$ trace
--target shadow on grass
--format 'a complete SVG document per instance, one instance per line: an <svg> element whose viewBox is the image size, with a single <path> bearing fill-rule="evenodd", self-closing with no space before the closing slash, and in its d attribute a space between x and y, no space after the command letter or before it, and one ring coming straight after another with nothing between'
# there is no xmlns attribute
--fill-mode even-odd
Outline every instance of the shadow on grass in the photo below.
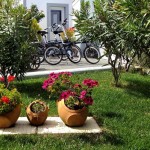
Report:
<svg viewBox="0 0 150 150"><path fill-rule="evenodd" d="M74 139L76 139L77 143L76 147L78 144L78 142L82 141L83 144L89 144L95 147L96 147L99 145L106 144L118 146L119 145L124 145L124 143L121 137L112 133L108 132L110 131L105 131L99 134L68 134L50 135L16 135L18 136L10 135L5 135L1 137L1 146L6 147L5 144L6 144L8 148L13 143L17 145L17 146L21 145L23 146L27 145L27 147L36 146L36 147L39 146L35 144L39 143L42 139L43 141L43 145L49 143L53 145L54 142L56 147L58 146L56 145L64 144L64 142L67 142L69 146L70 145L73 143ZM56 144L55 141L56 141L57 141Z"/></svg>
<svg viewBox="0 0 150 150"><path fill-rule="evenodd" d="M119 145L123 145L124 143L124 142L121 137L115 134L111 133L107 131L104 131L100 134L83 134L79 136L79 139L85 142L86 143L90 143L90 144L95 146L101 144L106 144L117 145L115 146Z"/></svg>
<svg viewBox="0 0 150 150"><path fill-rule="evenodd" d="M18 83L15 84L16 89L17 88L19 92L23 94L23 93L28 95L30 97L34 99L37 98L41 99L39 98L41 98L45 100L49 99L47 91L46 92L43 88L42 90L42 83L39 81L35 82L25 83L22 82Z"/></svg>
<svg viewBox="0 0 150 150"><path fill-rule="evenodd" d="M104 117L113 118L122 118L122 115L120 113L112 112L104 112L106 113L102 113L103 118Z"/></svg>
<svg viewBox="0 0 150 150"><path fill-rule="evenodd" d="M150 89L150 79L149 82L147 82L140 80L129 79L127 80L126 80L129 84L125 87L126 91L130 94L135 96L138 97L150 98L150 93L149 95Z"/></svg>
<svg viewBox="0 0 150 150"><path fill-rule="evenodd" d="M105 131L102 133L103 141L105 144L109 143L113 145L123 145L124 143L124 142L121 136L117 135L118 134L111 133L107 131Z"/></svg>
<svg viewBox="0 0 150 150"><path fill-rule="evenodd" d="M83 135L80 136L81 139L86 141L86 140L90 142L90 144L94 144L93 145L97 143L97 144L101 143L106 144L117 145L115 146L120 145L124 145L125 142L124 142L122 137L116 134L115 134L109 130L103 130L102 133L98 134L94 134L93 137L95 138L92 138L92 134L88 135L87 134ZM109 118L120 118L118 119L122 118L122 115L118 113L112 112L108 112L100 114L100 116L97 116L93 115L93 116L97 123L100 127L101 128L103 129L103 125L106 117Z"/></svg>
<svg viewBox="0 0 150 150"><path fill-rule="evenodd" d="M17 136L11 135L5 135L2 137L3 139L4 144L6 140L8 144L9 143L16 143L17 141L18 145L20 143L22 145L27 145L25 144L29 145L27 144L34 145L36 144L36 141L34 140L35 139L29 136L23 135L18 136L17 134Z"/></svg>

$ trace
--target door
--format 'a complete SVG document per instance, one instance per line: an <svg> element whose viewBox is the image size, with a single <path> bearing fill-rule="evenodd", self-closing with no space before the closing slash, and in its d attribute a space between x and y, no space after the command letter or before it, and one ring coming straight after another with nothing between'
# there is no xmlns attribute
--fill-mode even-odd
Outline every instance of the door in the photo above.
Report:
<svg viewBox="0 0 150 150"><path fill-rule="evenodd" d="M50 7L50 26L54 24L54 23L59 24L61 24L63 22L64 18L64 8L62 7ZM54 36L51 32L50 35L50 40L54 40Z"/></svg>

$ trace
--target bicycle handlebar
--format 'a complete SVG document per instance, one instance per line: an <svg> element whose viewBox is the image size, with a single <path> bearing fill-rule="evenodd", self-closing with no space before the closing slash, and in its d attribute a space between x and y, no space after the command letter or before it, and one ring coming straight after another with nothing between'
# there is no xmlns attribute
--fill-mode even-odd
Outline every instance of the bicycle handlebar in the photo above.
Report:
<svg viewBox="0 0 150 150"><path fill-rule="evenodd" d="M68 23L67 17L62 24L63 26L66 25L67 21Z"/></svg>

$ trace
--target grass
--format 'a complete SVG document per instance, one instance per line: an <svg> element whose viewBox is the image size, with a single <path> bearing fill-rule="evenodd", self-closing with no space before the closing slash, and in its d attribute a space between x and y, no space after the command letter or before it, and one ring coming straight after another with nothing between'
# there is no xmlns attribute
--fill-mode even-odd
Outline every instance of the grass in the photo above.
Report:
<svg viewBox="0 0 150 150"><path fill-rule="evenodd" d="M121 79L122 83L122 87L117 88L117 87L112 86L112 76L111 72L107 71L100 72L96 71L97 72L88 72L77 74L75 74L74 81L81 81L85 78L92 78L99 81L100 86L94 90L94 105L90 107L89 114L94 117L99 125L103 129L103 133L99 134L80 134L44 135L15 135L0 136L0 150L7 149L13 149L17 150L22 149L22 150L39 149L43 150L47 149L56 150L70 150L74 149L91 150L150 150L150 141L149 143L150 135L150 97L150 76L142 76L138 74L127 73L123 73ZM25 107L32 101L36 98L40 98L46 101L49 105L50 109L49 116L57 116L57 111L55 102L54 98L50 100L48 94L41 87L44 77L37 78L30 78L26 79L21 82L15 82L15 85L22 94L23 103L22 116L25 116Z"/></svg>

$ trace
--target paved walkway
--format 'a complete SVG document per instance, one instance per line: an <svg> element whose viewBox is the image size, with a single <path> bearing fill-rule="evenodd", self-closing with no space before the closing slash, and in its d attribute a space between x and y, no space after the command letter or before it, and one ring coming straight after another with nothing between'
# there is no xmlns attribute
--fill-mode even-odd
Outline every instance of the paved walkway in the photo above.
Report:
<svg viewBox="0 0 150 150"><path fill-rule="evenodd" d="M45 62L41 64L41 65L38 70L34 71L27 72L25 75L26 76L34 76L47 75L52 72L68 71L69 72L81 72L85 71L100 70L106 70L112 68L108 65L107 58L105 58L101 59L99 63L95 64L91 64L87 62L86 61L83 57L81 61L82 62L80 62L76 64L72 63L68 60L66 61L62 61L60 64L56 65L50 65Z"/></svg>

